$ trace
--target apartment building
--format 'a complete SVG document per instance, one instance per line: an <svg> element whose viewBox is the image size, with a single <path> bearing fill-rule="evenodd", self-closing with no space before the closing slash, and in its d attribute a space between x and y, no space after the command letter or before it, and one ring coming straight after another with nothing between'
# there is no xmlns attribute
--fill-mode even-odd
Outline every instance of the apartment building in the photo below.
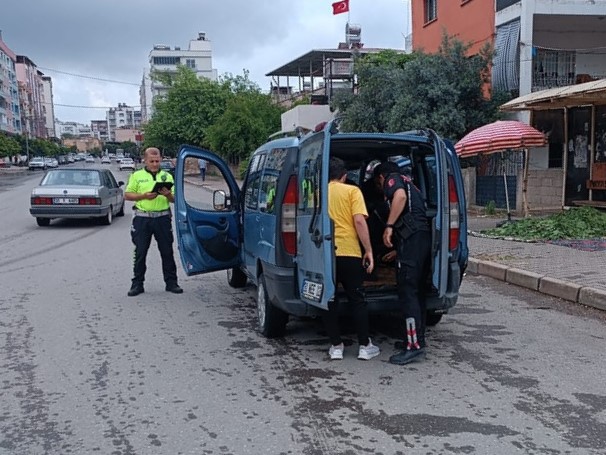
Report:
<svg viewBox="0 0 606 455"><path fill-rule="evenodd" d="M205 32L199 32L197 38L190 40L187 50L176 46L172 48L168 45L158 44L154 45L149 55L149 70L145 70L140 90L140 101L143 120L148 121L153 112L153 101L156 97L166 95L168 88L153 76L158 73L176 73L178 65L183 65L195 72L198 77L217 81L217 70L212 68L212 45Z"/></svg>
<svg viewBox="0 0 606 455"><path fill-rule="evenodd" d="M42 107L45 120L46 136L48 138L55 138L55 123L54 107L53 90L52 81L51 77L42 75L41 79L43 91L42 90L43 105Z"/></svg>
<svg viewBox="0 0 606 455"><path fill-rule="evenodd" d="M92 131L91 126L75 122L64 122L57 119L56 118L55 122L55 137L63 139L65 136L71 138L85 138L92 137Z"/></svg>
<svg viewBox="0 0 606 455"><path fill-rule="evenodd" d="M20 134L22 130L21 117L21 112L19 102L19 91L16 70L17 55L3 42L1 30L0 32L0 132L5 132L11 134Z"/></svg>
<svg viewBox="0 0 606 455"><path fill-rule="evenodd" d="M110 108L106 113L108 132L108 141L116 141L116 129L139 129L141 126L141 122L142 118L141 111L135 109L123 103L119 103L116 108Z"/></svg>
<svg viewBox="0 0 606 455"><path fill-rule="evenodd" d="M109 140L108 124L107 120L91 120L91 129L93 137L94 137L104 142Z"/></svg>
<svg viewBox="0 0 606 455"><path fill-rule="evenodd" d="M30 137L47 138L46 121L44 107L44 88L42 79L43 73L40 72L35 64L29 57L21 55L17 55L16 68L17 78L19 89L19 97L21 112L21 118L24 132L28 134Z"/></svg>

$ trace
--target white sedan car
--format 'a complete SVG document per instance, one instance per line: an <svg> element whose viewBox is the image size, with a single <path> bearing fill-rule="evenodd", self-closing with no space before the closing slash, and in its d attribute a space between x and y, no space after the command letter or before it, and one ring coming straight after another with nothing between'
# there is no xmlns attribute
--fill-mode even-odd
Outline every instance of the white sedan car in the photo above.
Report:
<svg viewBox="0 0 606 455"><path fill-rule="evenodd" d="M134 171L136 170L136 166L132 158L122 158L119 164L119 169L122 170L130 169L130 170Z"/></svg>

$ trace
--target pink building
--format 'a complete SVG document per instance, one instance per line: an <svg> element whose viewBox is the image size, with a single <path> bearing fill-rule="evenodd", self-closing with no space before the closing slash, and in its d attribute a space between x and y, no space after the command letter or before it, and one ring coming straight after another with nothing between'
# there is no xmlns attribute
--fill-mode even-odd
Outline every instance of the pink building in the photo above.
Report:
<svg viewBox="0 0 606 455"><path fill-rule="evenodd" d="M16 72L16 62L17 58L14 52L3 42L1 32L0 33L0 132L5 132L11 134L20 134L22 130L18 86Z"/></svg>
<svg viewBox="0 0 606 455"><path fill-rule="evenodd" d="M16 70L19 89L21 108L21 117L24 131L31 136L39 138L48 138L44 105L44 83L42 79L43 75L37 68L33 61L26 56L17 55Z"/></svg>

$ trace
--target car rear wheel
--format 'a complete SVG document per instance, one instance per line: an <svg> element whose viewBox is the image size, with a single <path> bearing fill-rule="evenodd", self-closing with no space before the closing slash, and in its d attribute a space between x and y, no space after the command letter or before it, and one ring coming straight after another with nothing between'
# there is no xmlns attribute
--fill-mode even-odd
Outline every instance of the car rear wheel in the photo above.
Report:
<svg viewBox="0 0 606 455"><path fill-rule="evenodd" d="M285 330L288 320L288 315L278 308L273 305L269 300L266 288L264 277L262 273L259 277L257 291L257 303L258 325L259 332L263 335L268 338L283 337Z"/></svg>
<svg viewBox="0 0 606 455"><path fill-rule="evenodd" d="M248 279L244 272L238 267L235 267L227 270L227 277L228 283L231 287L235 288L239 288L244 287L247 283Z"/></svg>
<svg viewBox="0 0 606 455"><path fill-rule="evenodd" d="M101 218L101 224L106 225L111 225L111 224L113 220L113 209L111 206L108 211L107 215Z"/></svg>
<svg viewBox="0 0 606 455"><path fill-rule="evenodd" d="M48 218L43 218L37 217L36 220L38 226L45 227L49 226L51 220Z"/></svg>
<svg viewBox="0 0 606 455"><path fill-rule="evenodd" d="M117 212L116 216L121 217L125 215L124 208L124 206L125 204L123 200L120 210Z"/></svg>

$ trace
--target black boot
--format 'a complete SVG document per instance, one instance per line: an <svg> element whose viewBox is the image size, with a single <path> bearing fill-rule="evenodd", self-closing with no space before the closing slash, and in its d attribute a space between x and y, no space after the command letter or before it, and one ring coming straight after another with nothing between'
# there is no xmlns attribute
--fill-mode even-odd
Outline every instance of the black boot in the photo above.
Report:
<svg viewBox="0 0 606 455"><path fill-rule="evenodd" d="M165 290L172 293L179 294L183 293L183 289L176 283L169 283L171 284L167 284Z"/></svg>
<svg viewBox="0 0 606 455"><path fill-rule="evenodd" d="M425 357L425 351L424 347L419 349L407 350L399 352L399 353L391 356L389 360L390 363L398 365L405 365L409 363L423 360Z"/></svg>
<svg viewBox="0 0 606 455"><path fill-rule="evenodd" d="M129 296L136 296L142 293L144 293L144 288L142 284L137 283L133 283L130 289L127 294Z"/></svg>

